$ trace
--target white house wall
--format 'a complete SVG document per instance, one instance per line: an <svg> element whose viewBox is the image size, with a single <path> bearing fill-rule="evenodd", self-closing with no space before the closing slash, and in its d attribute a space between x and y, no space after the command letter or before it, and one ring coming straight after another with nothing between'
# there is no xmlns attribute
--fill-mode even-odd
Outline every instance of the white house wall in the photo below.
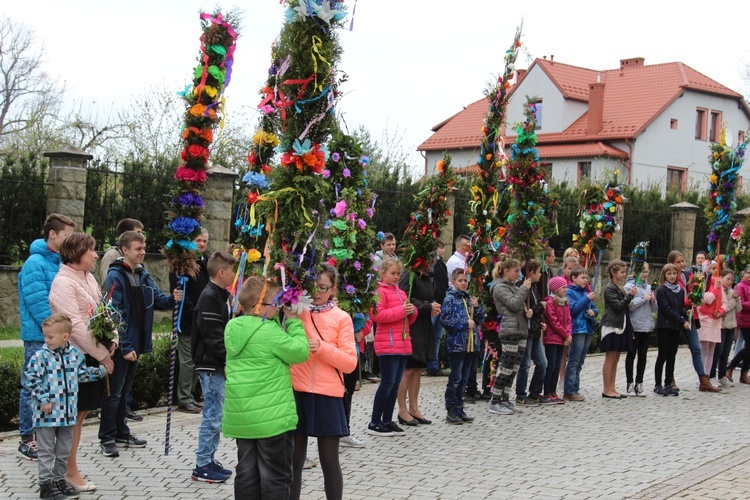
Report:
<svg viewBox="0 0 750 500"><path fill-rule="evenodd" d="M515 135L514 129L515 125L524 121L524 106L526 102L526 96L534 96L542 99L542 121L541 128L536 131L540 133L559 133L565 130L587 110L587 103L565 99L560 91L539 65L535 65L529 72L514 92L512 98L507 107L507 113L508 135Z"/></svg>
<svg viewBox="0 0 750 500"><path fill-rule="evenodd" d="M707 187L707 176L711 173L708 158L710 151L710 140L695 140L696 116L696 108L707 108L709 121L711 111L721 111L723 121L728 128L733 144L736 144L738 131L749 129L750 121L744 111L739 108L737 101L723 97L686 90L682 97L678 98L645 129L632 144L633 184L643 186L655 184L665 191L666 185L667 167L676 167L688 169L688 185L696 184L700 187ZM677 130L670 129L671 119L677 119ZM739 173L747 178L746 168Z"/></svg>
<svg viewBox="0 0 750 500"><path fill-rule="evenodd" d="M460 150L448 150L452 157L451 164L453 168L458 168L465 167L477 164L479 152L479 143L474 149L467 148ZM436 163L443 158L443 151L427 151L425 155L427 163L427 175L433 175Z"/></svg>
<svg viewBox="0 0 750 500"><path fill-rule="evenodd" d="M610 172L616 170L620 170L620 178L625 180L627 174L626 170L618 159L614 158L604 157L597 158L585 157L575 158L539 158L546 164L551 164L552 182L559 183L567 181L569 185L577 186L578 178L578 162L591 162L591 175L596 180L603 180L606 172Z"/></svg>

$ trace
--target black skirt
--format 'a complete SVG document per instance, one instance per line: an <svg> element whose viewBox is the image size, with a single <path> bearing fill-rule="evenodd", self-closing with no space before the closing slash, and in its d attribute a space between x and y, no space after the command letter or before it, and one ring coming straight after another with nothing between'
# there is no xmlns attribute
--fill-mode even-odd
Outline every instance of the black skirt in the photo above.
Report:
<svg viewBox="0 0 750 500"><path fill-rule="evenodd" d="M95 381L83 383L79 384L78 403L77 407L79 411L90 411L100 409L103 396L103 392L105 385L104 379ZM85 354L85 363L87 367L97 367L101 364L92 356Z"/></svg>
<svg viewBox="0 0 750 500"><path fill-rule="evenodd" d="M347 436L349 433L343 401L343 397L335 397L294 391L298 417L298 422L296 433L314 437L329 436Z"/></svg>
<svg viewBox="0 0 750 500"><path fill-rule="evenodd" d="M627 317L625 329L622 334L611 333L607 334L601 342L601 352L629 352L634 350L634 332L629 317Z"/></svg>

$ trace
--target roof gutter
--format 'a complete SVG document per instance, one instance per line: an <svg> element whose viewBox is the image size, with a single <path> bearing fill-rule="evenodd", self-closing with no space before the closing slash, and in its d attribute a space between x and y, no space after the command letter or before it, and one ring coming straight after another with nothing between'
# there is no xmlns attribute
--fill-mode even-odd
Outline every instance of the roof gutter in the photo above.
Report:
<svg viewBox="0 0 750 500"><path fill-rule="evenodd" d="M424 177L427 178L428 172L428 164L425 152L422 150L418 150L420 154L424 159L425 163L424 170L425 172Z"/></svg>
<svg viewBox="0 0 750 500"><path fill-rule="evenodd" d="M630 164L626 163L621 157L620 161L627 170L628 174L628 186L632 185L631 184L632 176L632 146L628 138L625 138L625 142L628 147L629 151L628 158Z"/></svg>

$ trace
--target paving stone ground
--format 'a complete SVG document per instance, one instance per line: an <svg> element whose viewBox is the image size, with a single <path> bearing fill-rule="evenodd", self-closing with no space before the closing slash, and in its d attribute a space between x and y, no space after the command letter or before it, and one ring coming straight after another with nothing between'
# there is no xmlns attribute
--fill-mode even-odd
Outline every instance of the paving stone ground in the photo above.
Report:
<svg viewBox="0 0 750 500"><path fill-rule="evenodd" d="M750 498L750 385L739 385L720 394L698 393L688 351L682 347L678 354L676 379L683 392L678 398L655 396L614 400L601 399L601 355L589 356L583 369L582 392L588 399L583 403L527 408L520 415L504 416L488 414L486 402L467 406L467 412L477 419L471 425L451 426L444 423L443 397L445 378L422 377L421 410L435 424L406 429L405 437L379 438L364 434L376 385L366 382L353 398L352 433L368 444L364 449L341 448L346 499L447 499L522 498L545 499L570 498L697 498ZM113 500L122 498L177 499L210 499L233 498L233 484L211 485L190 481L200 416L173 413L171 453L164 457L164 412L156 411L131 427L134 433L150 441L146 449L122 450L117 460L101 456L96 439L97 425L85 426L79 464L85 476L99 486L98 491L80 498ZM35 463L22 461L16 456L17 436L8 433L0 444L0 499L38 498ZM306 499L324 499L322 472L318 466L304 472L302 496ZM230 469L236 465L236 447L231 440L223 440L217 457ZM651 386L656 351L650 351L645 386ZM623 359L618 374L619 386L624 386ZM308 455L318 453L312 439Z"/></svg>

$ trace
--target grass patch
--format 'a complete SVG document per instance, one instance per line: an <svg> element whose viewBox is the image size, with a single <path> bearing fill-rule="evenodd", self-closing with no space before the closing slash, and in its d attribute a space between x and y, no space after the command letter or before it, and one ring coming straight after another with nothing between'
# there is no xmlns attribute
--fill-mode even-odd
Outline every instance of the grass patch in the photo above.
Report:
<svg viewBox="0 0 750 500"><path fill-rule="evenodd" d="M19 328L15 327L5 327L0 329L0 340L18 340L20 337L20 332Z"/></svg>
<svg viewBox="0 0 750 500"><path fill-rule="evenodd" d="M7 348L0 348L0 360L5 361L10 361L12 360L17 361L22 364L24 357L24 347L9 347Z"/></svg>

